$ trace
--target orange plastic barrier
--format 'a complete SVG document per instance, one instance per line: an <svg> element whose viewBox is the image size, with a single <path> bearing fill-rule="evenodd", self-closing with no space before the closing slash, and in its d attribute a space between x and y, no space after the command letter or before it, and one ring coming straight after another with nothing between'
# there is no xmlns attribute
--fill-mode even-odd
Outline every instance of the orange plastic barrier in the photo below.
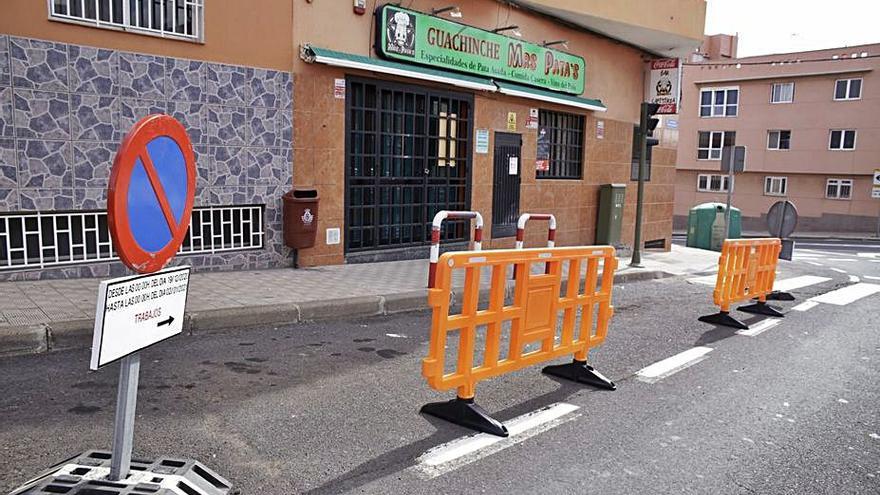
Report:
<svg viewBox="0 0 880 495"><path fill-rule="evenodd" d="M546 367L543 372L572 380L613 390L616 385L586 364L588 351L604 341L613 312L611 301L614 274L617 264L614 248L609 246L577 247L455 252L445 253L437 265L435 286L429 290L428 301L433 310L432 328L428 355L423 361L422 372L431 387L437 390L457 389L457 398L452 401L428 404L421 411L484 432L507 436L506 428L474 403L475 387L479 381L567 355L574 355L573 363ZM453 272L460 269L465 273L460 312L451 307ZM452 372L446 372L447 338L457 332L457 354ZM507 270L516 266L515 285L511 303L506 305ZM479 303L482 276L487 276L490 283L488 306L481 310ZM509 329L509 339L504 357L502 335ZM485 350L477 349L478 336L485 336ZM540 264L542 273L531 273L532 264ZM545 262L549 267L548 273L543 273ZM537 349L524 349L530 344Z"/></svg>
<svg viewBox="0 0 880 495"><path fill-rule="evenodd" d="M781 240L777 238L762 238L758 239L729 239L724 241L719 262L719 267L714 294L714 303L721 308L719 313L700 317L701 321L744 329L748 329L748 325L730 316L729 312L732 304L749 299L757 299L756 303L738 308L738 310L751 313L779 317L784 315L777 309L766 304L768 299L781 299L794 300L789 294L773 293L773 287L781 245Z"/></svg>

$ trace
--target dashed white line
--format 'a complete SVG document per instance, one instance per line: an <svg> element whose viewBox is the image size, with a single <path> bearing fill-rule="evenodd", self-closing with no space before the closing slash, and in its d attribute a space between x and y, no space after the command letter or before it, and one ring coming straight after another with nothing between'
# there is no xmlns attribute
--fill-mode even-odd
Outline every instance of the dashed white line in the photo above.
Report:
<svg viewBox="0 0 880 495"><path fill-rule="evenodd" d="M805 262L814 266L824 266L824 264L816 262L811 261L807 261Z"/></svg>
<svg viewBox="0 0 880 495"><path fill-rule="evenodd" d="M751 325L749 329L742 330L738 330L736 333L740 335L754 337L779 324L782 320L778 318L768 318L755 324Z"/></svg>
<svg viewBox="0 0 880 495"><path fill-rule="evenodd" d="M654 383L695 364L706 358L708 353L714 349L704 346L695 347L650 365L636 373L636 379L649 383Z"/></svg>
<svg viewBox="0 0 880 495"><path fill-rule="evenodd" d="M876 276L874 276L864 275L863 278L871 280L880 280L880 277Z"/></svg>
<svg viewBox="0 0 880 495"><path fill-rule="evenodd" d="M793 311L797 311L804 312L815 307L819 305L819 303L814 301L809 301L809 300L795 306L791 308Z"/></svg>
<svg viewBox="0 0 880 495"><path fill-rule="evenodd" d="M808 275L781 280L777 280L774 284L773 289L781 291L789 291L825 282L831 280L831 278Z"/></svg>
<svg viewBox="0 0 880 495"><path fill-rule="evenodd" d="M880 285L865 283L857 283L811 298L811 300L816 302L841 306L846 305L863 298L874 294L880 292Z"/></svg>
<svg viewBox="0 0 880 495"><path fill-rule="evenodd" d="M836 262L854 262L858 260L846 258L828 258L827 261Z"/></svg>
<svg viewBox="0 0 880 495"><path fill-rule="evenodd" d="M558 403L520 416L504 423L510 435L506 438L485 433L481 433L457 439L435 447L421 455L416 461L415 469L428 478L433 478L507 448L579 416L578 414L570 414L580 409L576 405L565 403Z"/></svg>
<svg viewBox="0 0 880 495"><path fill-rule="evenodd" d="M848 273L844 270L837 268L831 267L830 269L834 271L840 273L845 274Z"/></svg>

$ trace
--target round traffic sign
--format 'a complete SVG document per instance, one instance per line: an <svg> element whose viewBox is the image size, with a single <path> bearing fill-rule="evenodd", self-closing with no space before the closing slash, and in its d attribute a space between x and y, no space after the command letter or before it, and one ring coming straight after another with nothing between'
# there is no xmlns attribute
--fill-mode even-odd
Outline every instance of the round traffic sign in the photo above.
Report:
<svg viewBox="0 0 880 495"><path fill-rule="evenodd" d="M164 267L177 252L186 235L190 221L194 200L196 171L192 144L183 126L171 116L156 114L145 117L137 122L122 142L114 160L110 176L108 192L108 225L115 248L121 260L131 269L140 273L152 273Z"/></svg>
<svg viewBox="0 0 880 495"><path fill-rule="evenodd" d="M798 214L795 205L790 201L779 201L773 204L768 212L767 217L768 230L771 236L781 238L785 238L792 234L796 227L798 218Z"/></svg>

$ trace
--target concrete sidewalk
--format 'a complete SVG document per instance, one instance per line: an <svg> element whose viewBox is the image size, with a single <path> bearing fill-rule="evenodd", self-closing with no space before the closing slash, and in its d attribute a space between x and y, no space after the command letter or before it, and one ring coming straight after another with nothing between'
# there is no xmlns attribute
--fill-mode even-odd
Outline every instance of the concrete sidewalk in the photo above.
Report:
<svg viewBox="0 0 880 495"><path fill-rule="evenodd" d="M330 266L296 269L202 273L191 275L184 331L196 333L226 328L295 323L305 321L389 314L427 308L426 287L428 264L426 260ZM77 279L9 282L0 283L0 355L39 352L55 349L90 346L99 279ZM644 268L628 267L629 258L621 259L615 279L618 283L707 272L717 268L718 253L673 245L671 252L645 252L642 259ZM460 287L463 280L454 280L454 285ZM490 277L482 277L485 285Z"/></svg>

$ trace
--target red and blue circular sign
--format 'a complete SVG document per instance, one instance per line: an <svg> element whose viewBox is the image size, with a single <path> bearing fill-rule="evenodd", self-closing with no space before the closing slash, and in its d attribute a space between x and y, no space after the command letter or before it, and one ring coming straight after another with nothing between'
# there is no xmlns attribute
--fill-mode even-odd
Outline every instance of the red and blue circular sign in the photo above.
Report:
<svg viewBox="0 0 880 495"><path fill-rule="evenodd" d="M183 125L170 116L157 114L148 116L137 122L122 142L114 160L110 176L108 194L108 225L115 248L122 262L137 273L151 273L162 269L176 254L188 231L194 200L196 173L192 144Z"/></svg>

